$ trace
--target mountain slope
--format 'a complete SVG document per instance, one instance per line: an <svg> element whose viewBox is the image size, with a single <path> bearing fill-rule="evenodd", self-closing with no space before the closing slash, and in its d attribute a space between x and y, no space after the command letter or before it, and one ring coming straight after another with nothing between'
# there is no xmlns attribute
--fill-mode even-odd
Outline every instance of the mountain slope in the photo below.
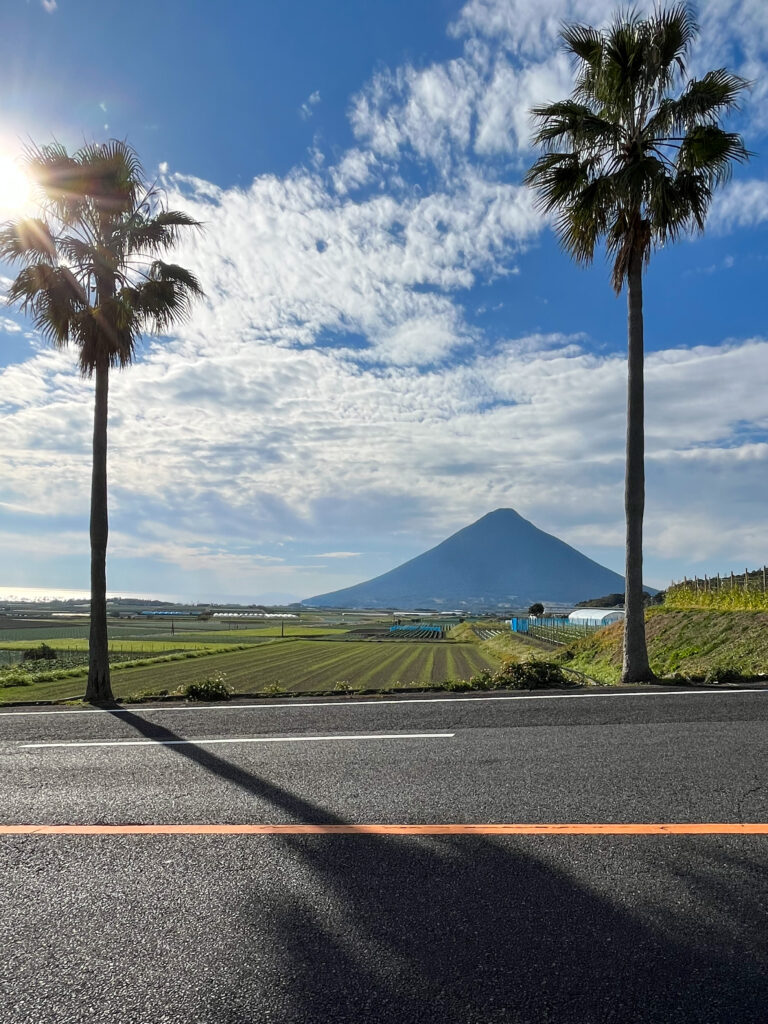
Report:
<svg viewBox="0 0 768 1024"><path fill-rule="evenodd" d="M557 538L540 530L512 509L497 509L456 533L425 553L376 578L344 589L307 599L303 604L319 607L399 608L427 607L431 608L524 607L535 601L573 603L599 594L625 590L623 577L600 565Z"/></svg>

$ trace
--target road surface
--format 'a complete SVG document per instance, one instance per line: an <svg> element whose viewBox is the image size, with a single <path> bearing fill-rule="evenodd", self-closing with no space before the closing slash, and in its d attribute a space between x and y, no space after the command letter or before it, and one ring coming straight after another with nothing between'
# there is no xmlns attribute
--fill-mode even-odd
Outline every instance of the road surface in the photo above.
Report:
<svg viewBox="0 0 768 1024"><path fill-rule="evenodd" d="M768 794L764 772L768 747L768 691L461 697L200 707L143 706L119 712L18 709L0 712L0 1022L161 1024L260 1022L667 1022L764 1022L768 998ZM359 825L454 826L437 834L337 833ZM498 834L483 828L498 824L559 827L541 834ZM18 826L77 825L68 835L18 834ZM634 826L628 834L561 830L563 825L617 826ZM231 834L235 825L289 827L274 834ZM696 835L647 831L659 825L703 825ZM157 826L185 826L183 834L163 835ZM330 828L325 834L295 831L300 825ZM722 825L747 831L722 835Z"/></svg>

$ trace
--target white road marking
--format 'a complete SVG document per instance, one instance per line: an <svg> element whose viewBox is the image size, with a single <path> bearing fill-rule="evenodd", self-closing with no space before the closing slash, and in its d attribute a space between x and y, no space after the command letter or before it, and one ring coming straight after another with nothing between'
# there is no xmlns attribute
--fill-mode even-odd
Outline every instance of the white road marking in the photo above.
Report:
<svg viewBox="0 0 768 1024"><path fill-rule="evenodd" d="M321 741L399 740L418 739L453 738L455 733L422 733L418 734L383 734L292 736L264 737L218 738L213 739L157 740L152 739L136 740L84 741L53 742L18 745L23 749L55 748L153 745L158 746L185 745L205 746L219 744L300 742Z"/></svg>
<svg viewBox="0 0 768 1024"><path fill-rule="evenodd" d="M331 707L348 708L366 706L404 706L423 703L461 703L469 705L489 701L529 701L533 700L619 698L666 696L699 696L703 695L722 696L751 693L768 693L767 687L726 690L682 690L591 692L552 694L530 694L520 695L393 699L386 697L374 700L358 700L314 702L300 702L296 701L264 704L164 707L153 705L135 705L125 708L104 709L94 708L55 710L0 711L0 717L93 714L135 714L141 711L154 714L159 713L253 710L274 710L290 708L324 708Z"/></svg>

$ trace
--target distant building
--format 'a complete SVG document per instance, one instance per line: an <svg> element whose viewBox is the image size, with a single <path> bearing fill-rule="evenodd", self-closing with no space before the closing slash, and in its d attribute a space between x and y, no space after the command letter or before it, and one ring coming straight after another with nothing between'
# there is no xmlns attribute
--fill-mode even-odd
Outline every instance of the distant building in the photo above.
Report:
<svg viewBox="0 0 768 1024"><path fill-rule="evenodd" d="M616 608L606 609L585 607L576 609L569 614L568 618L570 622L586 625L606 625L618 621L623 620L625 616L625 610Z"/></svg>

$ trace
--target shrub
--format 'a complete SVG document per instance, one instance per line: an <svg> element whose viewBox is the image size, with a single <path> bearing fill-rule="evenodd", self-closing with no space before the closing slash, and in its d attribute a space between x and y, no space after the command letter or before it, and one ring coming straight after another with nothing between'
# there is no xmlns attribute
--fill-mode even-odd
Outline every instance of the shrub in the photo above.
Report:
<svg viewBox="0 0 768 1024"><path fill-rule="evenodd" d="M474 688L470 681L459 679L450 679L443 682L442 687L446 690L456 692L468 691Z"/></svg>
<svg viewBox="0 0 768 1024"><path fill-rule="evenodd" d="M494 688L528 689L572 687L578 685L573 679L566 675L558 664L551 662L535 659L524 662L508 662L493 677Z"/></svg>
<svg viewBox="0 0 768 1024"><path fill-rule="evenodd" d="M13 668L0 674L0 687L7 688L5 687L26 686L31 685L35 680L30 674L19 668Z"/></svg>
<svg viewBox="0 0 768 1024"><path fill-rule="evenodd" d="M200 681L188 684L183 690L183 694L188 700L207 701L229 700L233 692L232 688L227 685L225 673L217 672Z"/></svg>
<svg viewBox="0 0 768 1024"><path fill-rule="evenodd" d="M743 673L738 669L732 666L722 665L716 665L708 669L704 681L706 683L717 683L726 685L740 683L748 680L750 676Z"/></svg>
<svg viewBox="0 0 768 1024"><path fill-rule="evenodd" d="M486 690L494 688L494 674L489 670L482 670L482 671L470 677L469 683L473 689L477 689Z"/></svg>
<svg viewBox="0 0 768 1024"><path fill-rule="evenodd" d="M334 692L341 693L350 693L355 692L350 684L347 680L336 681L334 688Z"/></svg>
<svg viewBox="0 0 768 1024"><path fill-rule="evenodd" d="M42 643L37 647L24 650L22 656L24 661L57 660L57 653L49 645Z"/></svg>
<svg viewBox="0 0 768 1024"><path fill-rule="evenodd" d="M263 688L259 693L266 696L275 697L287 694L288 690L277 681L279 680L275 680Z"/></svg>

